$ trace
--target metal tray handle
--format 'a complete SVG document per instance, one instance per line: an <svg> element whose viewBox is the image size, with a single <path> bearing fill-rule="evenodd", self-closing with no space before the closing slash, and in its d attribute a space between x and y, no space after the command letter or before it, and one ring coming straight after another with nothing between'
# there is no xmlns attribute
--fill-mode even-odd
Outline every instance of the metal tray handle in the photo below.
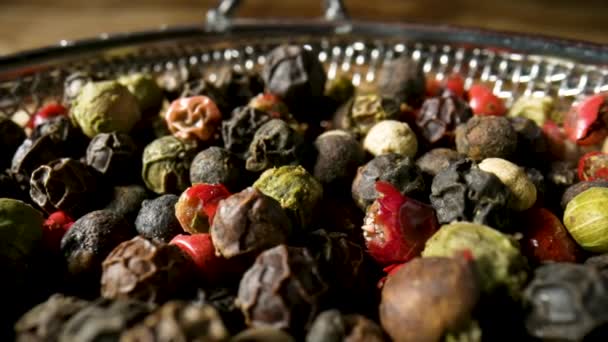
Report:
<svg viewBox="0 0 608 342"><path fill-rule="evenodd" d="M235 12L241 5L243 1L241 0L221 0L217 7L208 11L206 15L206 24L208 28L217 31L224 31L230 26L231 20ZM347 11L342 0L322 0L323 11L325 20L330 21L345 21L349 19Z"/></svg>

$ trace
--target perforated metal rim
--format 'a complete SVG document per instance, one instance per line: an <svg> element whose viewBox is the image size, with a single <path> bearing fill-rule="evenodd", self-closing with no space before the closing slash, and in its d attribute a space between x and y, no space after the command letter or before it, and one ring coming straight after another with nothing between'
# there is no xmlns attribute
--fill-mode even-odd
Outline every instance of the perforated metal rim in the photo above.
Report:
<svg viewBox="0 0 608 342"><path fill-rule="evenodd" d="M285 23L280 21L262 23L256 21L238 20L225 32L213 32L197 27L184 27L104 37L24 53L0 59L0 113L23 121L43 103L61 97L64 78L74 71L90 71L109 78L136 71L146 71L160 74L182 70L203 69L205 75L213 79L215 67L229 65L238 68L254 69L264 62L263 54L279 43L294 43L307 45L319 53L319 58L327 64L329 78L348 73L356 85L367 82L373 82L375 73L387 60L404 54L422 63L425 71L440 79L450 72L460 72L466 75L467 86L477 80L491 84L495 93L509 101L520 95L544 95L559 96L567 104L586 94L608 91L608 46L556 39L447 27L432 27L421 25L349 22L337 23L306 21Z"/></svg>

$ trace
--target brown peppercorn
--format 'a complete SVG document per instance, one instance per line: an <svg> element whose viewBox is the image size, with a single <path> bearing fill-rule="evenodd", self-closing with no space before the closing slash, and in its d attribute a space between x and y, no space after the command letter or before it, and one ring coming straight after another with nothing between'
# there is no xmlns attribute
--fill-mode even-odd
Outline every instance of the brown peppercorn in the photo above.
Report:
<svg viewBox="0 0 608 342"><path fill-rule="evenodd" d="M285 245L279 245L260 254L255 263L244 275L240 283L236 302L244 314L248 325L253 327L266 326L278 329L286 329L299 331L311 322L317 311L322 297L326 292L328 288L320 275L315 262L305 248L289 247Z"/></svg>
<svg viewBox="0 0 608 342"><path fill-rule="evenodd" d="M58 342L75 342L118 341L120 336L125 330L145 317L154 308L149 304L137 301L124 299L112 301L105 299L100 299L87 307L81 310L66 323L61 331Z"/></svg>
<svg viewBox="0 0 608 342"><path fill-rule="evenodd" d="M389 276L382 291L382 299L379 310L380 314L380 320L384 329L393 340L402 342L411 341L419 342L428 341L439 341L444 332L456 329L469 321L471 313L477 302L480 294L480 288L474 271L473 264L462 258L455 259L442 257L416 258Z"/></svg>
<svg viewBox="0 0 608 342"><path fill-rule="evenodd" d="M291 336L285 332L281 330L273 328L265 327L257 327L244 330L232 338L230 342L295 342L296 340Z"/></svg>
<svg viewBox="0 0 608 342"><path fill-rule="evenodd" d="M188 283L191 279L191 266L190 261L177 246L156 242L138 236L120 244L107 256L102 265L103 269L101 280L101 295L107 299L128 298L149 302L163 302L177 295L182 291L188 288Z"/></svg>
<svg viewBox="0 0 608 342"><path fill-rule="evenodd" d="M229 335L220 316L216 309L208 305L201 306L201 305L179 301L170 301L163 305L154 312L146 317L141 323L137 324L125 332L121 335L120 342L164 342L187 341L206 341L210 342L225 341L228 339Z"/></svg>
<svg viewBox="0 0 608 342"><path fill-rule="evenodd" d="M113 249L122 242L132 238L136 233L134 227L122 217L113 212L105 210L99 210L88 213L80 218L74 223L63 237L61 241L61 251L66 261L68 273L77 280L81 280L98 284L101 273L101 266L102 262ZM74 281L74 286L82 286L85 284Z"/></svg>
<svg viewBox="0 0 608 342"><path fill-rule="evenodd" d="M265 195L256 188L250 187L238 193L233 195L224 200L220 201L210 231L216 252L226 258L230 258L252 252L258 252L285 242L291 231L289 218L279 203L271 197Z"/></svg>
<svg viewBox="0 0 608 342"><path fill-rule="evenodd" d="M426 79L421 67L417 62L405 56L386 62L378 73L378 90L384 95L392 97L401 102L416 107L422 102L426 89Z"/></svg>
<svg viewBox="0 0 608 342"><path fill-rule="evenodd" d="M377 324L361 315L355 314L343 315L337 310L328 310L319 314L313 323L306 337L306 342L365 342L379 342L386 341L382 330Z"/></svg>
<svg viewBox="0 0 608 342"><path fill-rule="evenodd" d="M51 213L58 210L64 211L74 217L78 217L87 212L99 207L100 202L106 199L108 194L99 186L99 179L94 172L86 165L73 159L67 158L63 158L51 162L47 165L41 166L33 172L30 181L30 195L33 201L47 212Z"/></svg>
<svg viewBox="0 0 608 342"><path fill-rule="evenodd" d="M314 144L317 150L317 158L314 167L313 175L318 180L326 187L343 188L349 186L357 171L357 167L364 163L365 157L365 153L362 146L352 135L345 131L339 130L332 130L322 134L315 140Z"/></svg>
<svg viewBox="0 0 608 342"><path fill-rule="evenodd" d="M478 161L488 158L495 157L505 159L511 158L516 151L517 145L517 134L507 118L496 116L475 116L465 123L456 128L456 145L458 152L466 155L473 160Z"/></svg>
<svg viewBox="0 0 608 342"><path fill-rule="evenodd" d="M88 302L84 300L74 297L69 297L59 294L55 294L50 297L44 302L31 309L20 318L15 325L16 341L21 342L33 342L56 341L63 326L70 318L83 308L87 306Z"/></svg>
<svg viewBox="0 0 608 342"><path fill-rule="evenodd" d="M451 95L447 96L433 97L425 100L416 119L416 124L421 135L427 143L431 144L444 143L448 145L452 145L454 140L454 131L457 126L466 122L473 114L468 104L459 97Z"/></svg>
<svg viewBox="0 0 608 342"><path fill-rule="evenodd" d="M427 152L423 155L416 161L416 165L421 169L421 171L433 177L439 173L439 172L448 167L450 163L458 160L464 158L458 152L452 149L446 148L436 148Z"/></svg>

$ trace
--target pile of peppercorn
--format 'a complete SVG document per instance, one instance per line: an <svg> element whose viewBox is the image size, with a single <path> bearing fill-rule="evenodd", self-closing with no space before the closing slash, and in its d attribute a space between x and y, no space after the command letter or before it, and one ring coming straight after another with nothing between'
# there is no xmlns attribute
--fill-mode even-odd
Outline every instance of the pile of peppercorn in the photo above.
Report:
<svg viewBox="0 0 608 342"><path fill-rule="evenodd" d="M566 110L559 109L559 99L548 97L520 97L509 108L482 83L465 89L461 75L449 75L440 81L425 76L418 64L404 57L387 62L377 75L375 87L356 88L346 76L329 80L315 53L298 46L279 46L270 52L260 74L222 68L212 83L196 72L161 75L134 74L109 81L81 72L66 78L63 102L48 104L33 116L25 130L6 118L0 120L0 248L2 335L20 341L518 341L530 340L605 341L608 334L608 253L608 197L608 96L601 94L582 99Z"/></svg>

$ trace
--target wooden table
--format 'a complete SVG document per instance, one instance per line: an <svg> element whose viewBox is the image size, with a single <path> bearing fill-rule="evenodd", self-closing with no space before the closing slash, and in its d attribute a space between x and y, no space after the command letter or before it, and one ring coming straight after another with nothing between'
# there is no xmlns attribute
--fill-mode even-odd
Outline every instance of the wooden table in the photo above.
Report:
<svg viewBox="0 0 608 342"><path fill-rule="evenodd" d="M215 5L218 1L204 0L0 0L0 55L57 42L62 39L75 39L93 36L103 32L117 32L146 29L163 25L202 23L207 9ZM345 0L352 17L367 20L408 21L481 27L502 30L537 33L608 43L608 2L604 0L587 0L583 1L565 0L450 0ZM319 17L320 7L318 0L247 0L238 15L248 17L266 18L271 17Z"/></svg>

